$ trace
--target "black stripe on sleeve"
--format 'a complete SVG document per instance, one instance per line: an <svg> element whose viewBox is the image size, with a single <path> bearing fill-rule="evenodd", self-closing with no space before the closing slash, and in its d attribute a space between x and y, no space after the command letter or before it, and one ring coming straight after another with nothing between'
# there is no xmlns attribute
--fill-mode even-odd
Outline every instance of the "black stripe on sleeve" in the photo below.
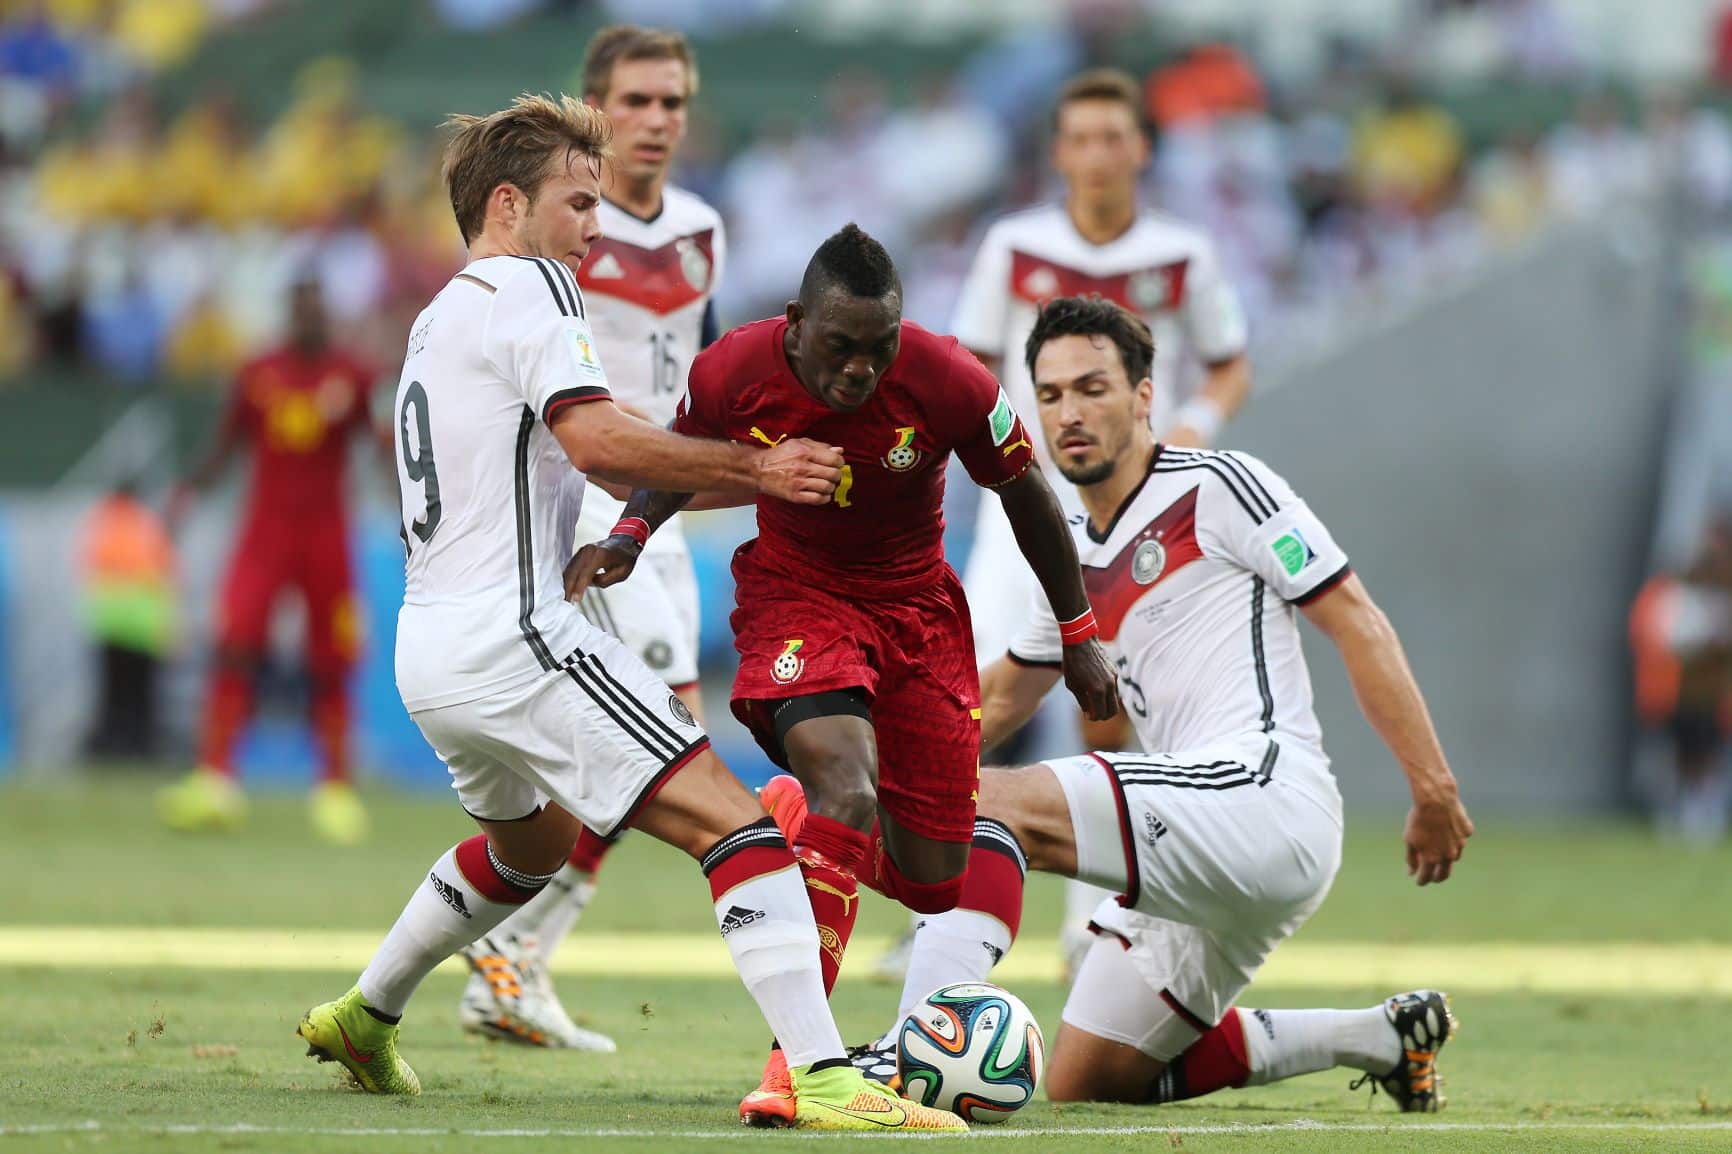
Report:
<svg viewBox="0 0 1732 1154"><path fill-rule="evenodd" d="M520 603L519 630L543 670L550 671L559 667L534 623L532 616L535 605L534 554L528 471L528 449L536 418L533 410L524 406L515 451L514 474L516 535Z"/></svg>
<svg viewBox="0 0 1732 1154"><path fill-rule="evenodd" d="M540 260L528 257L518 257L530 262L541 275L551 294L561 315L571 315L553 276Z"/></svg>
<svg viewBox="0 0 1732 1154"><path fill-rule="evenodd" d="M586 317L581 290L569 268L561 260L550 260L566 292L573 314L581 318Z"/></svg>
<svg viewBox="0 0 1732 1154"><path fill-rule="evenodd" d="M1339 569L1306 592L1293 599L1290 603L1302 607L1313 602L1346 580L1352 573L1351 563L1344 562Z"/></svg>
<svg viewBox="0 0 1732 1154"><path fill-rule="evenodd" d="M1204 469L1216 475L1223 483L1255 524L1262 524L1267 518L1240 487L1236 476L1217 463L1207 459L1178 458L1169 463L1164 452L1162 458L1155 466L1153 472L1162 474Z"/></svg>
<svg viewBox="0 0 1732 1154"><path fill-rule="evenodd" d="M1273 515L1279 510L1279 505L1267 489L1256 477L1253 471L1238 455L1228 452L1213 454L1225 465L1236 473L1246 484L1254 500L1265 506L1269 515Z"/></svg>
<svg viewBox="0 0 1732 1154"><path fill-rule="evenodd" d="M570 403L580 403L611 399L611 391L604 386L579 386L560 390L549 396L542 409L542 422L550 422L556 409Z"/></svg>

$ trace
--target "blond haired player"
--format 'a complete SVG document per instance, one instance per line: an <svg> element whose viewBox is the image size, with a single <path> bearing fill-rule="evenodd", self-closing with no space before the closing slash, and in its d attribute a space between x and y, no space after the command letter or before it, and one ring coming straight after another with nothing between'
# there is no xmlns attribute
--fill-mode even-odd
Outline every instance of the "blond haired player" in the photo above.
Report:
<svg viewBox="0 0 1732 1154"><path fill-rule="evenodd" d="M1445 997L1436 991L1414 991L1359 1010L1253 1010L1233 1005L1268 955L1322 904L1341 859L1342 805L1324 749L1296 619L1301 611L1339 650L1363 713L1406 774L1413 801L1404 832L1408 869L1421 886L1446 880L1473 830L1398 638L1320 519L1271 468L1249 454L1178 449L1155 441L1149 430L1151 341L1143 322L1107 301L1066 298L1045 306L1026 347L1043 433L1058 469L1078 487L1087 514L1073 524L1091 606L1119 674L1120 700L1150 753L1092 753L982 774L979 812L1001 823L1030 867L1090 881L1115 893L1094 912L1094 936L1067 1001L1046 1084L1052 1099L1164 1102L1344 1065L1363 1072L1408 1112L1440 1106L1435 1059L1454 1026ZM1037 603L1007 653L982 675L982 743L1002 737L1027 719L1056 680L1060 638L1049 607ZM905 1012L941 984L981 980L1012 943L1010 929L968 909L930 916L918 931L902 1000ZM895 1070L893 1035L863 1050L857 1060L876 1077Z"/></svg>
<svg viewBox="0 0 1732 1154"><path fill-rule="evenodd" d="M669 181L670 166L685 135L689 106L699 84L695 56L679 32L617 24L598 31L588 45L583 66L584 100L607 114L614 128L613 154L605 169L598 218L602 234L576 272L597 342L607 352L609 386L617 404L654 424L666 427L683 392L691 359L718 336L712 296L725 262L723 220L712 206ZM539 897L497 931L465 951L473 972L460 1001L459 1020L466 1030L530 1045L611 1052L613 1040L575 1025L556 994L547 970L553 954L581 917L595 890L595 876L611 842L586 829L568 860ZM675 516L651 538L632 581L606 589L591 586L577 606L593 624L614 635L671 686L695 720L703 721L698 689L699 594L681 517ZM606 538L623 511L623 501L593 486L585 501L574 539L585 542Z"/></svg>
<svg viewBox="0 0 1732 1154"><path fill-rule="evenodd" d="M1052 118L1051 163L1064 182L1064 199L1007 215L990 226L980 244L953 317L952 332L997 374L1020 417L1032 427L1038 418L1031 378L1021 353L1042 302L1064 296L1098 294L1130 310L1151 326L1157 350L1151 376L1165 441L1176 447L1206 448L1243 403L1250 389L1246 318L1238 297L1224 277L1212 243L1202 231L1139 202L1138 182L1151 157L1140 88L1128 74L1105 69L1078 74L1061 91ZM975 625L976 652L985 663L1003 655L1032 588L1015 562L1015 540L995 503L982 501L963 578ZM1079 885L1071 886L1061 945L1070 961L1087 945L1086 916L1103 894ZM1084 741L1093 748L1125 748L1133 737L1124 715L1103 724L1083 723ZM1054 475L1053 486L1070 516L1082 511L1074 489ZM1040 464L1052 475L1052 457L1039 445Z"/></svg>
<svg viewBox="0 0 1732 1154"><path fill-rule="evenodd" d="M726 491L818 506L830 502L842 474L839 451L794 437L771 449L683 437L630 416L613 404L574 273L598 235L596 215L611 132L606 115L573 100L526 96L489 117L453 117L444 175L470 259L413 323L395 406L407 582L397 630L396 676L405 707L450 772L458 798L483 831L439 856L350 992L306 1012L297 1031L318 1059L339 1061L371 1093L416 1094L420 1082L397 1051L400 1018L419 983L446 957L490 931L542 889L570 854L581 824L610 836L633 825L693 856L709 880L719 928L745 984L787 1052L798 1094L795 1125L865 1130L966 1129L960 1119L873 1091L848 1063L824 997L812 910L788 844L757 802L710 750L708 738L662 680L565 600L564 570L588 472L618 483Z"/></svg>

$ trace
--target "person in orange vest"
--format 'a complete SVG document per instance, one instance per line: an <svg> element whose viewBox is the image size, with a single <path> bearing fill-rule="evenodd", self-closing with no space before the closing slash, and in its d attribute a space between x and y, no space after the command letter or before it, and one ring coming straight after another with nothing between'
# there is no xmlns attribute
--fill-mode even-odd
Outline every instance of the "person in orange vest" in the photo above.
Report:
<svg viewBox="0 0 1732 1154"><path fill-rule="evenodd" d="M1712 525L1698 559L1681 574L1659 573L1646 581L1631 609L1630 636L1635 664L1636 710L1643 729L1670 742L1677 772L1661 818L1679 833L1695 840L1715 840L1724 835L1732 807L1732 773L1726 765L1728 739L1732 734L1732 519Z"/></svg>
<svg viewBox="0 0 1732 1154"><path fill-rule="evenodd" d="M86 626L96 647L101 680L96 713L86 740L86 755L98 760L151 759L159 750L158 687L162 663L175 641L175 552L163 519L138 497L133 482L124 480L98 502L85 519L81 534L80 563Z"/></svg>

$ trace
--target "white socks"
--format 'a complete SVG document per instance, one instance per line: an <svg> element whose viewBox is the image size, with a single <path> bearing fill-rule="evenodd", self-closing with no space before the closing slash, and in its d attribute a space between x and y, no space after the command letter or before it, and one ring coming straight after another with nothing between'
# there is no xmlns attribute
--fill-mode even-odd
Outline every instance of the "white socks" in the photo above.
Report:
<svg viewBox="0 0 1732 1154"><path fill-rule="evenodd" d="M1380 1004L1367 1009L1353 1010L1320 1009L1284 1010L1239 1009L1250 1073L1246 1085L1262 1085L1303 1074L1344 1066L1378 1075L1388 1074L1402 1057L1400 1041Z"/></svg>
<svg viewBox="0 0 1732 1154"><path fill-rule="evenodd" d="M773 819L766 817L727 836L705 854L700 864L710 883L719 928L743 982L780 1046L790 1069L822 1060L845 1058L845 1050L826 998L819 960L818 932L800 869Z"/></svg>
<svg viewBox="0 0 1732 1154"><path fill-rule="evenodd" d="M416 988L446 957L491 931L513 913L546 882L546 878L523 874L497 862L483 837L476 836L446 852L434 864L426 879L416 890L357 983L370 1006L387 1015L400 1016Z"/></svg>
<svg viewBox="0 0 1732 1154"><path fill-rule="evenodd" d="M951 983L984 981L1012 944L1012 935L1002 921L988 914L975 910L957 908L946 912L924 917L917 926L893 1033L911 1010L935 990Z"/></svg>

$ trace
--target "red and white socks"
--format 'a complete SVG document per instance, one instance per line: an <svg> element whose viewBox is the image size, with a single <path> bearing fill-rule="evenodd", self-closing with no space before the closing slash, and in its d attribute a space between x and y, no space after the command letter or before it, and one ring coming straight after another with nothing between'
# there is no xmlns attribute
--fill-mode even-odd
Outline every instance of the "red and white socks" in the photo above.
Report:
<svg viewBox="0 0 1732 1154"><path fill-rule="evenodd" d="M614 844L584 827L566 865L552 876L545 889L504 924L501 929L544 965L550 960L561 943L581 919L596 891L596 877L603 859Z"/></svg>
<svg viewBox="0 0 1732 1154"><path fill-rule="evenodd" d="M1019 929L1027 860L1018 841L1007 826L993 819L976 819L971 849L960 895L955 909L924 917L917 928L906 974L895 1026L934 990L951 983L986 980L992 969L1011 947Z"/></svg>
<svg viewBox="0 0 1732 1154"><path fill-rule="evenodd" d="M1359 1010L1314 1009L1294 1010L1230 1009L1220 1021L1168 1065L1151 1090L1150 1102L1163 1103L1193 1098L1225 1088L1265 1084L1341 1066L1381 1075L1393 1069L1402 1057L1400 1043L1381 1005Z"/></svg>
<svg viewBox="0 0 1732 1154"><path fill-rule="evenodd" d="M790 1068L844 1058L845 1050L828 1005L827 968L820 970L820 936L802 869L773 820L767 817L726 836L705 854L700 863L710 884L719 929L742 980L779 1043Z"/></svg>
<svg viewBox="0 0 1732 1154"><path fill-rule="evenodd" d="M485 836L477 835L455 846L436 861L424 882L418 887L357 983L366 1001L383 1015L400 1016L417 986L447 957L491 931L543 889L553 875L530 875L500 862Z"/></svg>

